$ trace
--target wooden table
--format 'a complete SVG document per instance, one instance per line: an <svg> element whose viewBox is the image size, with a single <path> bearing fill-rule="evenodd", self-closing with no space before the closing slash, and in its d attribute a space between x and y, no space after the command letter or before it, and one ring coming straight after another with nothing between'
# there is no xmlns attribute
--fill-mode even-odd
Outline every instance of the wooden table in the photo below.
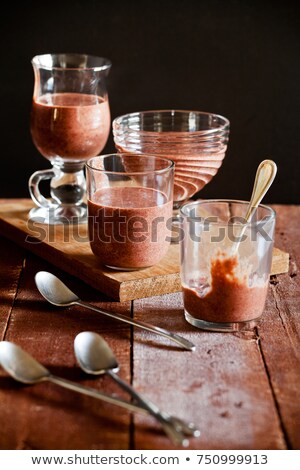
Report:
<svg viewBox="0 0 300 470"><path fill-rule="evenodd" d="M289 273L272 278L265 312L259 327L250 335L243 337L234 334L205 332L192 327L183 318L182 298L180 293L122 303L112 302L102 295L4 238L0 242L0 338L17 343L56 374L105 391L128 398L108 376L91 378L81 372L74 357L73 340L80 331L88 330L100 333L114 350L120 364L120 375L164 410L198 423L202 432L201 437L191 439L189 449L300 449L300 280L297 269L300 264L300 206L277 206L277 232L276 245L291 254ZM129 413L115 406L65 390L49 383L28 386L16 383L0 368L0 449L174 449L152 417ZM44 301L35 287L34 274L41 269L51 271L62 277L85 301L162 326L183 335L195 343L197 347L196 352L187 352L178 349L162 338L78 307L63 309L55 308Z"/></svg>

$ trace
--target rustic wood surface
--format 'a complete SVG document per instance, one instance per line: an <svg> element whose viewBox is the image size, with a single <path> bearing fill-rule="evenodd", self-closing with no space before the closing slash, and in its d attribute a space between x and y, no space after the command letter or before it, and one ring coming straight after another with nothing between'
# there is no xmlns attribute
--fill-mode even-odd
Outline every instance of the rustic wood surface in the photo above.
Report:
<svg viewBox="0 0 300 470"><path fill-rule="evenodd" d="M93 254L90 248L86 225L64 226L59 225L48 227L28 220L30 210L33 206L33 202L28 199L17 199L13 200L0 200L0 233L53 264L57 267L80 279L114 299L122 301L131 300L181 291L179 269L179 244L171 245L167 254L159 264L149 268L130 272L117 272L100 265L99 261ZM271 273L276 274L287 272L289 264L289 253L274 248L273 259Z"/></svg>
<svg viewBox="0 0 300 470"><path fill-rule="evenodd" d="M74 357L73 342L77 332L88 330L101 333L114 350L120 364L119 374L163 409L199 424L203 435L190 440L190 449L300 449L300 283L298 269L300 262L300 206L275 206L278 215L276 245L291 255L289 273L272 277L266 308L261 323L250 335L204 332L193 327L184 320L181 293L174 293L161 296L120 303L112 301L85 284L4 238L0 238L0 339L12 341L24 348L54 373L101 390L128 398L108 376L91 378L81 372ZM131 414L115 406L45 383L29 386L17 383L0 367L0 449L170 449L174 448L152 417ZM168 340L78 307L57 309L42 299L34 284L34 274L40 270L51 270L57 274L86 301L169 329L183 335L195 343L197 347L196 352L185 352L172 345Z"/></svg>

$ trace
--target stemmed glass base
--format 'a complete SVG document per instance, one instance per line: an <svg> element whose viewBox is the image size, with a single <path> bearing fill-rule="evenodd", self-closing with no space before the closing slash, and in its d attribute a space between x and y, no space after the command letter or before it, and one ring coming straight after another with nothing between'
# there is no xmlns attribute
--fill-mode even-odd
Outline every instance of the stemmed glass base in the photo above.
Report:
<svg viewBox="0 0 300 470"><path fill-rule="evenodd" d="M29 180L29 189L31 197L38 207L32 209L29 214L30 220L43 224L54 225L62 224L67 225L87 223L86 187L84 172L84 162L53 162L53 169L39 171L35 172ZM41 193L39 187L40 181L50 179L50 188L51 198L45 198Z"/></svg>
<svg viewBox="0 0 300 470"><path fill-rule="evenodd" d="M87 207L84 202L81 206L71 207L66 206L55 209L48 209L40 207L34 208L29 212L29 217L31 221L44 224L51 225L73 225L87 223Z"/></svg>

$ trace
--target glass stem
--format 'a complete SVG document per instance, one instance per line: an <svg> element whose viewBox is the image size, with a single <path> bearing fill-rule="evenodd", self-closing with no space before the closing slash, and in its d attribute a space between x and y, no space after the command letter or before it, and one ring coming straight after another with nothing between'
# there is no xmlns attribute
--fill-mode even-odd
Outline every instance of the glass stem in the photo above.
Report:
<svg viewBox="0 0 300 470"><path fill-rule="evenodd" d="M82 162L78 163L69 162L71 163L64 162L61 166L54 165L56 176L51 179L51 195L54 200L59 203L59 206L77 206L82 204L85 197L86 189L86 183L83 169L84 165Z"/></svg>

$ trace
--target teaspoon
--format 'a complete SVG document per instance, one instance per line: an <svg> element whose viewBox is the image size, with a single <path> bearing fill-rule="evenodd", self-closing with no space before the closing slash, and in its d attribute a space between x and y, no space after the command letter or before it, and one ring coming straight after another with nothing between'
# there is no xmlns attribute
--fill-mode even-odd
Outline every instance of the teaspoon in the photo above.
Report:
<svg viewBox="0 0 300 470"><path fill-rule="evenodd" d="M275 178L277 171L277 166L275 162L271 160L265 160L260 163L257 169L256 175L255 179L252 193L248 208L245 217L246 224L250 221L256 209L269 189Z"/></svg>
<svg viewBox="0 0 300 470"><path fill-rule="evenodd" d="M160 411L159 408L148 399L141 395L129 384L121 379L116 373L119 369L119 365L113 352L105 340L99 334L92 332L86 331L78 334L74 341L74 347L75 355L79 365L83 371L89 374L96 375L107 374L135 399L138 404L143 407L158 420L172 440L187 446L189 444L182 439L182 433L194 436L199 436L200 432L193 423L187 423L179 418Z"/></svg>
<svg viewBox="0 0 300 470"><path fill-rule="evenodd" d="M239 244L241 242L248 223L250 222L258 206L269 189L275 178L277 171L277 166L275 162L271 160L264 160L258 166L256 174L251 197L247 209L246 213L244 217L244 221L239 235L232 248L231 253L232 255L236 254L238 250Z"/></svg>
<svg viewBox="0 0 300 470"><path fill-rule="evenodd" d="M144 329L165 337L175 342L183 348L191 351L195 350L195 345L179 335L141 321L135 320L120 314L114 313L95 307L88 303L81 301L78 296L69 289L59 278L48 272L40 271L35 276L35 282L38 289L41 294L47 301L56 306L63 307L79 305L107 316L121 321Z"/></svg>

